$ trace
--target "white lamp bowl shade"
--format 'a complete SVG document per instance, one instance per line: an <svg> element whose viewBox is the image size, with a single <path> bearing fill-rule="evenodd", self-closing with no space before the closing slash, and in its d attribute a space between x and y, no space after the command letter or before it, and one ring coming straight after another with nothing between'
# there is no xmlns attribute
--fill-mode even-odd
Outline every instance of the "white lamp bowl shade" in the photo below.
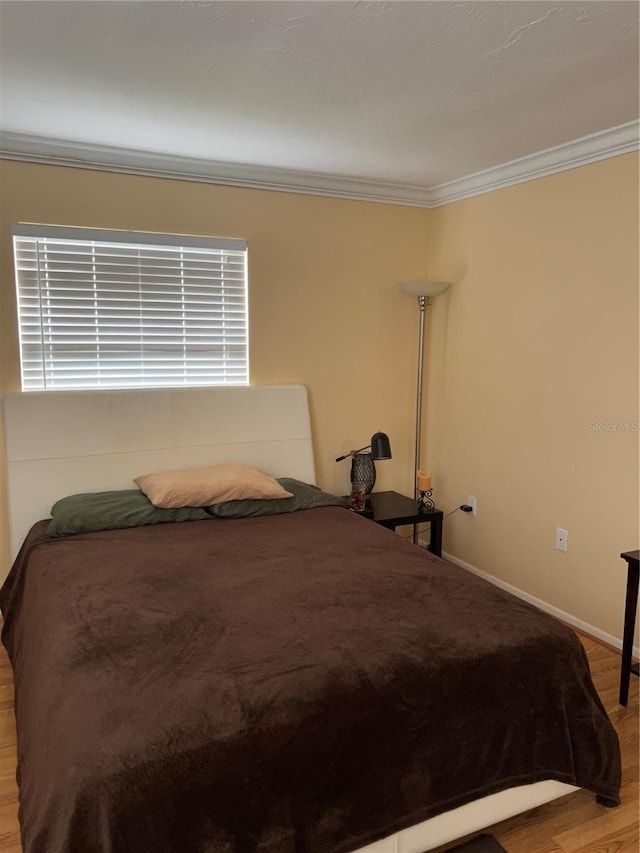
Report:
<svg viewBox="0 0 640 853"><path fill-rule="evenodd" d="M418 297L434 297L445 291L451 284L447 282L431 281L408 281L400 283L401 288L411 295Z"/></svg>

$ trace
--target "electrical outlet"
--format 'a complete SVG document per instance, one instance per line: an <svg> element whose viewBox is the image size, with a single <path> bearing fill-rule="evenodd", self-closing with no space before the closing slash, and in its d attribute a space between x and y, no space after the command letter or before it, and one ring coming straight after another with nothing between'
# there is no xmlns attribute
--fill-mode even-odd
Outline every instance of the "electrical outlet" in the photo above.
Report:
<svg viewBox="0 0 640 853"><path fill-rule="evenodd" d="M467 505L471 506L472 510L471 514L476 517L477 513L477 502L475 496L468 496L466 501Z"/></svg>
<svg viewBox="0 0 640 853"><path fill-rule="evenodd" d="M556 528L555 533L555 547L559 550L565 552L568 550L568 531L564 529L560 528Z"/></svg>

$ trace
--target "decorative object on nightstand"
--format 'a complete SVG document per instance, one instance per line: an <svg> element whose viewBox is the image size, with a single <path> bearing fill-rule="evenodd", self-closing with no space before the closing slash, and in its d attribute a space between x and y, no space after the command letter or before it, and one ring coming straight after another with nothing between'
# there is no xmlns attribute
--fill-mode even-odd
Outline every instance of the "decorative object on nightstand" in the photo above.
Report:
<svg viewBox="0 0 640 853"><path fill-rule="evenodd" d="M353 481L351 486L350 499L350 506L353 511L358 512L364 512L366 507L366 487L364 483L356 481Z"/></svg>
<svg viewBox="0 0 640 853"><path fill-rule="evenodd" d="M425 326L425 312L431 297L435 297L443 292L451 285L447 282L429 281L409 281L400 283L401 288L411 295L418 298L418 306L420 311L417 383L416 418L415 445L415 456L414 475L416 479L414 486L414 496L417 502L419 498L419 492L417 477L420 469L421 425L423 390L423 370ZM413 542L417 544L417 529L414 525Z"/></svg>
<svg viewBox="0 0 640 853"><path fill-rule="evenodd" d="M370 494L376 481L376 473L374 461L384 460L392 458L389 439L385 433L377 432L371 437L371 444L357 449L336 458L336 462L352 457L352 461L350 478L353 492L354 486L364 486L365 495Z"/></svg>
<svg viewBox="0 0 640 853"><path fill-rule="evenodd" d="M435 509L435 504L432 498L433 493L431 483L431 474L418 471L417 476L417 487L418 491L417 506L420 512L428 512Z"/></svg>
<svg viewBox="0 0 640 853"><path fill-rule="evenodd" d="M365 494L369 494L372 490L376 480L376 472L374 462L371 455L371 451L354 453L352 457L350 479L352 486L363 485Z"/></svg>

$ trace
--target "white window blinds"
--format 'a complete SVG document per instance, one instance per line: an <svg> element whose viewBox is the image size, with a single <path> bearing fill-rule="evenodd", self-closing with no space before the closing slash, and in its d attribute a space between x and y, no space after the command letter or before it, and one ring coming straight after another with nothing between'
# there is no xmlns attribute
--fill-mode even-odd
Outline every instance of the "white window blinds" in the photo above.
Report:
<svg viewBox="0 0 640 853"><path fill-rule="evenodd" d="M190 385L248 385L247 251L245 241L42 226L16 225L13 229L18 304L23 390L147 387Z"/></svg>

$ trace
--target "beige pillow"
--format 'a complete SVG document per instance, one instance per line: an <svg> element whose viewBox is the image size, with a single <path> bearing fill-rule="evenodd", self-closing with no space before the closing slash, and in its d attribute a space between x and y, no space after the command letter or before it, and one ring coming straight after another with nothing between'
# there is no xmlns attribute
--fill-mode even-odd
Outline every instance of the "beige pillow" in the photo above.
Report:
<svg viewBox="0 0 640 853"><path fill-rule="evenodd" d="M226 464L197 469L161 472L138 477L134 481L154 506L162 508L197 507L234 500L253 499L276 499L293 497L274 478L248 465L232 464Z"/></svg>

